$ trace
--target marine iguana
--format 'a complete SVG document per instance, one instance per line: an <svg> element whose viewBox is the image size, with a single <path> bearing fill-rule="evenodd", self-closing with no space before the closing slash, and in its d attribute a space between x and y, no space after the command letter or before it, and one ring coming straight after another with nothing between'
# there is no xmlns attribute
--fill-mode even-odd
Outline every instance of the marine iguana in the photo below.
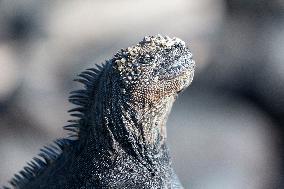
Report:
<svg viewBox="0 0 284 189"><path fill-rule="evenodd" d="M40 158L36 157L9 182L14 188L27 189L64 189L127 188L182 188L172 168L169 153L166 142L166 121L177 94L189 85L193 79L195 63L190 52L183 41L177 38L158 36L146 36L138 45L122 49L103 65L88 69L80 74L76 80L84 84L83 89L72 92L69 101L78 107L69 111L76 119L70 121L70 125L63 127L74 134L66 138L56 140L55 144L41 148Z"/></svg>

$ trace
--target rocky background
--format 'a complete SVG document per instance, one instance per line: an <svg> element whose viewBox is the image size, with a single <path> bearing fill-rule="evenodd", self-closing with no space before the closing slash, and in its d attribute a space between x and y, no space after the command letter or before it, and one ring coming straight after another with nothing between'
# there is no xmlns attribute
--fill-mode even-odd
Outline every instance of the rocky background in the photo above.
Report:
<svg viewBox="0 0 284 189"><path fill-rule="evenodd" d="M280 0L171 0L148 0L140 1L126 0L114 1L91 0L81 1L77 0L55 1L20 0L0 0L0 180L0 185L7 184L8 180L39 152L39 148L55 139L66 135L62 128L69 117L66 111L72 107L67 100L70 91L79 87L72 79L82 70L111 57L119 49L135 44L145 36L158 34L176 36L184 40L192 49L197 65L196 75L191 87L182 93L174 106L168 122L168 140L176 170L185 188L196 189L271 189L284 188L284 68L284 2Z"/></svg>

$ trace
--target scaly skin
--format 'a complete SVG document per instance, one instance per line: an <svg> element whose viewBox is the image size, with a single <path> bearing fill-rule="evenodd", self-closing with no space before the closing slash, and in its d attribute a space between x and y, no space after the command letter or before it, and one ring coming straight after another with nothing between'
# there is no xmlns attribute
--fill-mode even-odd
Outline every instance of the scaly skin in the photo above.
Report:
<svg viewBox="0 0 284 189"><path fill-rule="evenodd" d="M44 160L35 159L17 176L10 182L15 188L30 189L51 189L116 188L182 188L172 168L166 141L166 121L177 94L189 85L193 78L195 64L189 50L181 39L165 37L158 35L144 38L139 44L120 51L102 67L98 69L89 69L81 74L77 80L83 83L85 88L72 93L69 100L79 107L70 111L72 115L80 119L70 121L71 125L64 127L76 134L76 138L58 139L55 146L45 147L40 155Z"/></svg>

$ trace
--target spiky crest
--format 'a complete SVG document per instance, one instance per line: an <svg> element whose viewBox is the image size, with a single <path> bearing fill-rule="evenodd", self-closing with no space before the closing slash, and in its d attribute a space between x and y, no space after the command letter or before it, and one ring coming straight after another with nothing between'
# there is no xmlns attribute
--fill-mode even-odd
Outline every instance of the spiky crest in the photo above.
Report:
<svg viewBox="0 0 284 189"><path fill-rule="evenodd" d="M62 138L55 140L52 144L43 147L38 155L38 157L34 157L32 161L28 162L26 166L17 174L13 175L15 176L8 182L15 188L21 188L27 183L39 175L49 166L58 159L63 152L70 146L86 134L85 132L87 124L84 124L86 120L84 116L90 107L94 100L94 94L96 90L96 85L101 74L105 66L96 64L96 68L91 68L87 69L78 75L79 77L73 80L83 84L85 88L70 92L69 101L78 107L76 107L68 111L74 119L68 120L70 124L63 127L66 130L70 132L66 138ZM6 186L3 186L3 189L10 189Z"/></svg>

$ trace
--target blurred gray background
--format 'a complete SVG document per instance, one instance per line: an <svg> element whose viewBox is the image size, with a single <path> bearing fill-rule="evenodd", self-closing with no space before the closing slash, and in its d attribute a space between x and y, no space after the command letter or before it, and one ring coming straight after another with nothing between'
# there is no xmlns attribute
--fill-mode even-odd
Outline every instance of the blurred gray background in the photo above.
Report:
<svg viewBox="0 0 284 189"><path fill-rule="evenodd" d="M284 114L284 1L280 0L160 0L110 0L106 1L100 0L39 1L35 0L0 0L0 180L0 186L6 184L8 180L39 152L39 148L55 139L66 135L62 128L70 117L66 111L72 107L67 100L70 91L79 87L72 79L82 70L110 58L118 50L137 43L146 35L160 34L179 37L187 43L193 52L197 65L195 78L191 86L180 95L174 106L168 121L168 140L175 168L185 188L196 189L284 189L284 134L283 130Z"/></svg>

